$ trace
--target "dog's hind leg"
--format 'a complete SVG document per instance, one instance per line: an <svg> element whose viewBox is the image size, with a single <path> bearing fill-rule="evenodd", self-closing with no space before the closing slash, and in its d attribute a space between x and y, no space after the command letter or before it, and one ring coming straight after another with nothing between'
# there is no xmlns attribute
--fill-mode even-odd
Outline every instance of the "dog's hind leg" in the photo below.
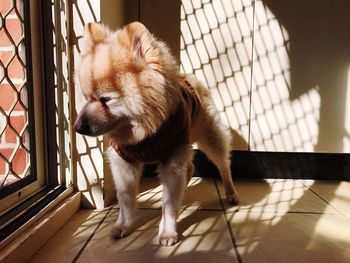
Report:
<svg viewBox="0 0 350 263"><path fill-rule="evenodd" d="M109 159L111 164L111 168L116 189L117 193L118 203L120 207L119 211L119 215L115 225L112 230L112 238L119 238L124 237L130 234L133 230L133 224L135 219L136 205L136 197L138 193L138 190L140 178L143 168L143 164L139 163L133 163L131 164L122 159L114 150L110 149L109 154Z"/></svg>
<svg viewBox="0 0 350 263"><path fill-rule="evenodd" d="M233 204L237 204L239 201L237 192L234 187L232 180L230 165L231 135L226 127L223 126L219 117L213 109L213 113L207 112L200 112L203 114L200 120L200 129L196 129L196 140L200 149L204 151L207 156L217 167L220 173L222 180L226 196L227 202Z"/></svg>
<svg viewBox="0 0 350 263"><path fill-rule="evenodd" d="M163 197L162 218L159 227L158 240L161 245L166 246L174 245L178 240L178 234L176 228L176 221L183 197L186 186L187 178L189 171L189 166L192 161L193 153L191 145L180 145L173 153L170 160L164 165L161 164L158 169L161 181L163 185Z"/></svg>

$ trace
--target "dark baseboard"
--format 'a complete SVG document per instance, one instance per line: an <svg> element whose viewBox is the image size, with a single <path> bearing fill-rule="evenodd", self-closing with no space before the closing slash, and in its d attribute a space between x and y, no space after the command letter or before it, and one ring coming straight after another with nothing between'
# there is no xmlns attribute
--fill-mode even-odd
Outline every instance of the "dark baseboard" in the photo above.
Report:
<svg viewBox="0 0 350 263"><path fill-rule="evenodd" d="M233 173L233 178L267 178L290 179L307 179L330 180L350 180L350 154L316 153L302 153L280 152L266 152L244 151L233 151L231 156L232 164L231 168ZM203 177L219 177L218 169L211 163L203 152L196 150L194 160L195 169L194 176ZM156 166L152 165L145 168L145 176L154 176L155 172Z"/></svg>

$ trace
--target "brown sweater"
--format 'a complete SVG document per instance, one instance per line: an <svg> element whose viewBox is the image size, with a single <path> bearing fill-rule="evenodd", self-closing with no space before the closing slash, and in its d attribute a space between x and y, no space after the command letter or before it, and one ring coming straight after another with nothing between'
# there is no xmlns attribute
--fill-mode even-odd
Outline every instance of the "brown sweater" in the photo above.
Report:
<svg viewBox="0 0 350 263"><path fill-rule="evenodd" d="M164 123L156 133L136 144L127 144L123 145L116 143L113 139L110 144L113 148L125 161L130 162L140 161L146 163L159 163L166 164L171 155L178 145L183 144L189 144L189 133L192 120L197 113L200 101L195 91L189 82L182 77L182 95L184 99L184 105L179 105L175 112L169 116L168 120Z"/></svg>

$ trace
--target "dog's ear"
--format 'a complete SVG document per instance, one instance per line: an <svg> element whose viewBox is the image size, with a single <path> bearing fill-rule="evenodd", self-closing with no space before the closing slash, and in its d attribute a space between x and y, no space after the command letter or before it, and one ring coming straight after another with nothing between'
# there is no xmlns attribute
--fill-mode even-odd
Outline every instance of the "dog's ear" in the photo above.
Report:
<svg viewBox="0 0 350 263"><path fill-rule="evenodd" d="M147 58L151 56L155 49L153 44L154 38L148 30L142 23L138 22L134 22L125 26L120 35L119 39L124 45L129 47L132 55L136 60L142 60L147 62Z"/></svg>
<svg viewBox="0 0 350 263"><path fill-rule="evenodd" d="M88 50L89 49L90 49L95 45L104 41L110 33L110 30L105 26L101 24L97 23L87 23L84 27L84 38L86 42Z"/></svg>

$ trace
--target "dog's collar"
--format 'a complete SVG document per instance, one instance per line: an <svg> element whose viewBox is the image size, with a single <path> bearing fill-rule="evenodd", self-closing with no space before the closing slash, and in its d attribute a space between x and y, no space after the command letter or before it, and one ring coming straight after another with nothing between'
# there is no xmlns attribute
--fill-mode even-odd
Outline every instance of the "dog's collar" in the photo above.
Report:
<svg viewBox="0 0 350 263"><path fill-rule="evenodd" d="M191 118L194 119L196 114L197 114L198 110L200 104L199 97L194 88L190 83L184 76L180 76L180 78L182 81L182 86L181 84L182 90L182 92L184 97L188 102L191 106Z"/></svg>
<svg viewBox="0 0 350 263"><path fill-rule="evenodd" d="M117 154L119 154L120 157L126 161L130 163L134 162L136 160L134 160L128 156L121 146L113 139L111 141L111 146Z"/></svg>

